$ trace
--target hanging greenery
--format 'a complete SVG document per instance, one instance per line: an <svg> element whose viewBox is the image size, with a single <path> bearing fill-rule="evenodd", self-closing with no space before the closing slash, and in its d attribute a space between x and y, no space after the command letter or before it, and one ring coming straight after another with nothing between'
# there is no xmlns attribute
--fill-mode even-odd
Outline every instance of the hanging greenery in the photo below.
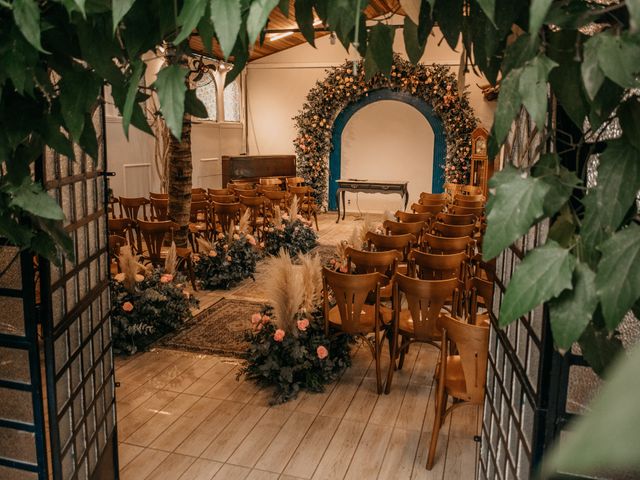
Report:
<svg viewBox="0 0 640 480"><path fill-rule="evenodd" d="M344 108L368 95L372 91L384 88L408 93L427 102L442 121L445 133L447 148L445 170L433 174L442 176L443 182L466 183L470 169L471 133L476 126L477 122L465 92L459 96L456 77L446 66L414 64L395 54L390 76L375 74L368 80L363 61L359 62L355 74L352 61L330 70L328 75L311 89L299 115L294 118L298 134L294 142L299 172L314 189L318 199L326 208L328 181L328 161L332 146L332 133L334 121Z"/></svg>

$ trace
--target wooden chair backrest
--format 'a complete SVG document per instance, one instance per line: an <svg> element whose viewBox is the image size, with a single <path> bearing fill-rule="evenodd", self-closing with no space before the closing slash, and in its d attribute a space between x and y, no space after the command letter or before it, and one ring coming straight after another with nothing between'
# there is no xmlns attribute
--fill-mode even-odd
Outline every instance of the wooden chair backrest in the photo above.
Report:
<svg viewBox="0 0 640 480"><path fill-rule="evenodd" d="M268 202L265 203L265 207L267 207L267 210L270 215L274 215L274 207L277 206L283 211L289 206L290 202L290 196L289 192L285 191L264 191L264 198L268 199Z"/></svg>
<svg viewBox="0 0 640 480"><path fill-rule="evenodd" d="M286 177L286 182L287 188L291 187L292 186L300 186L304 185L305 181L306 180L302 177L288 177L287 179Z"/></svg>
<svg viewBox="0 0 640 480"><path fill-rule="evenodd" d="M205 188L197 187L195 187L191 189L192 195L202 194L206 194L207 193Z"/></svg>
<svg viewBox="0 0 640 480"><path fill-rule="evenodd" d="M444 237L457 237L472 236L475 228L475 224L461 225L453 225L439 222L435 222L432 227L434 234Z"/></svg>
<svg viewBox="0 0 640 480"><path fill-rule="evenodd" d="M414 249L410 253L409 258L418 278L425 280L440 280L454 278L462 279L464 275L464 263L467 258L466 252L462 252L451 254L434 254L422 252Z"/></svg>
<svg viewBox="0 0 640 480"><path fill-rule="evenodd" d="M455 319L448 315L443 315L440 321L440 326L445 332L446 340L444 346L445 355L448 355L448 341L454 342L461 362L464 375L467 396L464 400L477 404L482 404L484 400L488 355L489 327L472 325Z"/></svg>
<svg viewBox="0 0 640 480"><path fill-rule="evenodd" d="M226 195L210 195L209 198L212 202L217 203L215 202L222 203L232 203L236 202L236 196L232 194L228 194Z"/></svg>
<svg viewBox="0 0 640 480"><path fill-rule="evenodd" d="M363 328L363 324L360 320L366 300L371 292L375 292L376 297L375 312L375 325L377 330L379 325L378 318L379 318L380 288L384 276L376 272L365 274L354 275L338 273L323 267L324 306L325 312L325 318L329 318L329 306L328 293L330 288L333 292L341 320L341 330L349 334L366 334L373 330L367 330Z"/></svg>
<svg viewBox="0 0 640 480"><path fill-rule="evenodd" d="M486 198L482 195L481 194L475 195L455 194L454 197L454 203L456 200L460 200L468 202L485 202Z"/></svg>
<svg viewBox="0 0 640 480"><path fill-rule="evenodd" d="M397 250L403 253L403 259L406 259L412 244L416 242L416 236L412 234L388 235L379 234L372 232L367 232L365 239L367 241L369 249L374 246L377 251Z"/></svg>
<svg viewBox="0 0 640 480"><path fill-rule="evenodd" d="M275 177L268 177L266 178L260 178L259 183L263 186L278 186L278 187L283 183L281 178Z"/></svg>
<svg viewBox="0 0 640 480"><path fill-rule="evenodd" d="M191 222L197 222L202 220L208 224L209 208L209 204L206 200L204 201L192 201L190 209ZM199 214L202 218L200 219L198 218Z"/></svg>
<svg viewBox="0 0 640 480"><path fill-rule="evenodd" d="M483 200L471 200L457 199L455 200L454 201L454 205L464 207L471 208L484 207L485 203Z"/></svg>
<svg viewBox="0 0 640 480"><path fill-rule="evenodd" d="M404 223L417 222L427 222L428 225L434 217L434 215L430 213L411 213L398 210L395 214L395 216L399 221Z"/></svg>
<svg viewBox="0 0 640 480"><path fill-rule="evenodd" d="M109 245L109 251L111 256L116 259L120 254L120 249L128 243L125 237L119 235L115 235L111 234L108 239Z"/></svg>
<svg viewBox="0 0 640 480"><path fill-rule="evenodd" d="M465 194L470 195L482 195L483 191L481 187L472 185L463 185L460 190L461 191Z"/></svg>
<svg viewBox="0 0 640 480"><path fill-rule="evenodd" d="M121 218L125 216L130 219L137 220L141 209L142 209L142 216L143 220L148 220L147 214L146 207L149 203L149 200L143 197L119 197L120 209L120 214Z"/></svg>
<svg viewBox="0 0 640 480"><path fill-rule="evenodd" d="M222 232L225 233L229 230L231 222L237 222L240 214L241 209L241 205L239 202L229 203L221 203L214 201L213 206L215 214L222 228Z"/></svg>
<svg viewBox="0 0 640 480"><path fill-rule="evenodd" d="M420 197L421 201L418 203L422 203L422 200L428 201L431 202L446 202L448 199L448 195L445 193L437 193L421 192Z"/></svg>
<svg viewBox="0 0 640 480"><path fill-rule="evenodd" d="M460 215L471 214L477 217L482 217L484 212L484 207L480 206L481 207L467 207L459 205L454 205L450 207L450 212L454 214Z"/></svg>
<svg viewBox="0 0 640 480"><path fill-rule="evenodd" d="M258 196L245 196L242 192L239 196L239 201L243 206L254 208L258 208L262 207L265 201L264 197Z"/></svg>
<svg viewBox="0 0 640 480"><path fill-rule="evenodd" d="M477 222L477 218L474 214L459 215L447 213L439 213L436 217L436 221L446 224L453 225L473 225Z"/></svg>
<svg viewBox="0 0 640 480"><path fill-rule="evenodd" d="M258 190L254 188L255 189L236 189L235 192L237 196L241 195L247 197L254 197L258 196Z"/></svg>
<svg viewBox="0 0 640 480"><path fill-rule="evenodd" d="M150 200L154 198L159 199L167 199L169 198L169 194L167 193L160 193L150 192L149 194L149 198Z"/></svg>
<svg viewBox="0 0 640 480"><path fill-rule="evenodd" d="M152 222L139 220L138 223L140 231L146 245L148 257L152 263L157 264L162 261L161 250L167 235L172 236L172 232L177 226L173 221L164 221Z"/></svg>
<svg viewBox="0 0 640 480"><path fill-rule="evenodd" d="M311 194L313 190L311 187L306 186L302 186L288 185L288 190L291 195L296 195L299 201L308 201L312 200Z"/></svg>
<svg viewBox="0 0 640 480"><path fill-rule="evenodd" d="M467 289L469 300L469 312L471 317L472 323L477 324L476 319L478 311L479 305L478 299L481 298L483 306L487 311L491 311L493 306L494 283L477 277L472 277L467 282Z"/></svg>
<svg viewBox="0 0 640 480"><path fill-rule="evenodd" d="M160 198L150 197L152 219L156 221L164 221L168 220L168 198Z"/></svg>
<svg viewBox="0 0 640 480"><path fill-rule="evenodd" d="M272 184L274 185L263 185L261 184L256 187L258 194L264 194L264 192L269 191L281 191L280 185Z"/></svg>
<svg viewBox="0 0 640 480"><path fill-rule="evenodd" d="M415 203L411 205L412 213L428 213L434 215L441 212L444 207L445 203L441 203L430 205L424 205Z"/></svg>
<svg viewBox="0 0 640 480"><path fill-rule="evenodd" d="M242 180L234 180L227 185L227 188L232 189L254 189L255 187L254 183L250 181Z"/></svg>
<svg viewBox="0 0 640 480"><path fill-rule="evenodd" d="M419 341L432 341L441 337L438 325L438 319L446 301L451 298L458 284L457 279L435 280L424 280L397 273L394 286L394 305L401 305L401 296L404 295L413 321L415 339ZM400 308L396 312L396 320L398 319Z"/></svg>
<svg viewBox="0 0 640 480"><path fill-rule="evenodd" d="M191 198L191 202L196 202L207 201L208 199L208 195L205 193L193 193Z"/></svg>
<svg viewBox="0 0 640 480"><path fill-rule="evenodd" d="M382 274L390 278L395 274L398 262L402 260L402 252L396 250L380 251L373 252L358 250L350 247L345 250L348 260L348 265L354 265L356 274L370 273L377 272Z"/></svg>
<svg viewBox="0 0 640 480"><path fill-rule="evenodd" d="M430 253L445 254L449 254L463 252L468 253L470 247L473 243L472 238L467 236L461 237L443 237L430 234L423 235L422 244L422 250Z"/></svg>
<svg viewBox="0 0 640 480"><path fill-rule="evenodd" d="M404 234L413 234L419 242L424 232L427 231L428 227L427 223L423 221L417 222L398 222L391 220L384 220L383 225L387 234L397 235Z"/></svg>
<svg viewBox="0 0 640 480"><path fill-rule="evenodd" d="M108 229L110 234L117 235L122 237L126 237L136 226L136 221L129 218L108 218Z"/></svg>
<svg viewBox="0 0 640 480"><path fill-rule="evenodd" d="M216 195L233 195L233 191L229 189L226 188L216 189L207 188L207 193L209 196Z"/></svg>

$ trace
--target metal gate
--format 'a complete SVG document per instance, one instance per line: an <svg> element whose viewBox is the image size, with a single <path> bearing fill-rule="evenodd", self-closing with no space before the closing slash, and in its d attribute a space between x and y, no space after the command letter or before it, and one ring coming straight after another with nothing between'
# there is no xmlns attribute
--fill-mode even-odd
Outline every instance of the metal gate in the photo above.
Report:
<svg viewBox="0 0 640 480"><path fill-rule="evenodd" d="M26 252L19 255L0 277L0 294L2 301L0 312L0 388L12 390L0 393L0 440L2 447L0 462L0 478L75 480L80 479L114 479L118 476L114 369L111 341L110 318L108 238L106 212L106 157L104 108L100 104L92 117L97 139L97 158L92 158L76 146L74 160L47 149L35 169L36 177L61 206L65 214L65 229L72 238L76 257L74 263L64 258L60 268L39 257L34 268L34 258ZM4 247L0 256L0 266L6 266L12 247ZM40 323L42 339L37 338L36 322Z"/></svg>

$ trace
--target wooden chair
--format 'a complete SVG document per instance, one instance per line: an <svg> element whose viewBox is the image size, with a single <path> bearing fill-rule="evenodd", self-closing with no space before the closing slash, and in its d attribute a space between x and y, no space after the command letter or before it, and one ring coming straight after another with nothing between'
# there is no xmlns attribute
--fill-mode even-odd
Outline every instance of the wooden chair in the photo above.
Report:
<svg viewBox="0 0 640 480"><path fill-rule="evenodd" d="M444 203L438 203L430 205L426 204L419 204L415 203L411 205L412 213L428 213L434 215L438 214L444 209L445 205Z"/></svg>
<svg viewBox="0 0 640 480"><path fill-rule="evenodd" d="M225 188L223 188L217 189L207 188L207 194L210 196L214 196L214 195L218 196L227 195L233 195L233 191L229 189Z"/></svg>
<svg viewBox="0 0 640 480"><path fill-rule="evenodd" d="M117 235L110 234L108 239L109 251L111 263L111 272L112 274L120 272L119 255L120 257L120 249L124 246L128 244L127 239L124 237Z"/></svg>
<svg viewBox="0 0 640 480"><path fill-rule="evenodd" d="M108 229L110 235L115 235L126 238L128 242L134 250L134 253L141 254L141 239L139 236L139 232L137 228L137 222L129 218L108 218Z"/></svg>
<svg viewBox="0 0 640 480"><path fill-rule="evenodd" d="M472 224L475 225L477 220L476 216L471 214L461 215L452 214L448 213L439 213L436 217L436 221L446 224L451 225L468 225Z"/></svg>
<svg viewBox="0 0 640 480"><path fill-rule="evenodd" d="M253 234L257 236L259 239L263 239L264 229L264 207L265 201L264 197L239 195L239 201L242 206L242 216L248 208L250 211L250 222Z"/></svg>
<svg viewBox="0 0 640 480"><path fill-rule="evenodd" d="M239 202L229 203L222 203L214 201L213 204L213 210L216 217L215 229L216 233L218 230L217 226L220 225L220 233L226 234L230 227L232 220L237 226L241 210L241 206Z"/></svg>
<svg viewBox="0 0 640 480"><path fill-rule="evenodd" d="M367 242L369 251L375 246L375 251L383 251L396 250L402 253L402 261L406 263L409 252L416 241L415 235L409 233L400 235L384 235L371 232L367 232L365 239Z"/></svg>
<svg viewBox="0 0 640 480"><path fill-rule="evenodd" d="M484 401L488 355L489 327L472 325L459 321L447 315L443 315L439 321L439 326L442 330L440 364L436 371L437 376L436 409L426 467L430 471L433 465L439 433L441 427L447 415L457 408L464 405L482 405ZM447 401L450 395L454 401L447 409ZM455 344L455 348L451 347L450 343Z"/></svg>
<svg viewBox="0 0 640 480"><path fill-rule="evenodd" d="M380 291L381 285L386 283L386 277L377 272L358 275L342 274L323 267L324 314L325 322L325 334L329 336L329 328L333 327L342 333L361 337L368 345L375 360L377 388L378 394L382 393L383 387L380 360L385 335L391 318L384 317L380 309ZM329 289L333 292L337 304L330 309L329 298ZM373 305L366 304L366 299L372 291L376 300ZM373 341L367 336L374 333Z"/></svg>
<svg viewBox="0 0 640 480"><path fill-rule="evenodd" d="M457 205L452 205L449 209L450 213L458 215L466 215L470 214L474 215L478 218L482 218L484 214L484 207L480 206L481 207L468 207Z"/></svg>
<svg viewBox="0 0 640 480"><path fill-rule="evenodd" d="M481 326L489 326L489 311L491 311L493 305L494 283L477 277L470 276L463 281L459 283L458 293L458 297L455 302L455 308L454 313L456 317L465 319L469 323Z"/></svg>
<svg viewBox="0 0 640 480"><path fill-rule="evenodd" d="M208 201L208 195L205 193L194 193L191 198L191 202L199 202Z"/></svg>
<svg viewBox="0 0 640 480"><path fill-rule="evenodd" d="M448 195L445 193L434 193L422 192L420 195L419 202L417 202L421 204L428 203L446 203L448 199Z"/></svg>
<svg viewBox="0 0 640 480"><path fill-rule="evenodd" d="M421 250L428 253L445 254L450 254L463 252L470 254L474 243L473 239L467 236L463 237L443 237L425 233L422 238Z"/></svg>
<svg viewBox="0 0 640 480"><path fill-rule="evenodd" d="M455 199L453 205L464 207L471 208L485 207L485 203L484 200L471 200Z"/></svg>
<svg viewBox="0 0 640 480"><path fill-rule="evenodd" d="M236 189L235 192L238 197L240 196L249 197L257 197L258 195L258 190L254 188L255 189Z"/></svg>
<svg viewBox="0 0 640 480"><path fill-rule="evenodd" d="M358 274L378 272L388 278L390 281L388 285L381 287L380 292L380 298L384 300L392 297L392 285L398 264L402 259L402 252L396 250L380 251L375 252L359 250L349 247L345 251L348 260L347 264L351 268L352 264L355 268L353 273Z"/></svg>
<svg viewBox="0 0 640 480"><path fill-rule="evenodd" d="M226 203L232 203L236 202L236 196L233 194L228 194L226 195L210 195L209 198L211 202Z"/></svg>
<svg viewBox="0 0 640 480"><path fill-rule="evenodd" d="M213 228L210 216L210 207L208 201L192 201L190 209L189 232L189 240L193 251L197 252L198 248L197 237L202 237L209 239L211 236Z"/></svg>
<svg viewBox="0 0 640 480"><path fill-rule="evenodd" d="M195 195L204 195L207 193L206 189L198 187L196 187L191 189L192 196Z"/></svg>
<svg viewBox="0 0 640 480"><path fill-rule="evenodd" d="M457 201L474 202L478 202L482 203L486 202L486 198L484 197L485 196L480 194L476 195L467 195L458 193L454 195L453 200L454 198L454 203Z"/></svg>
<svg viewBox="0 0 640 480"><path fill-rule="evenodd" d="M443 187L445 192L449 197L451 199L455 198L454 197L456 193L462 192L462 187L465 185L453 183L445 183Z"/></svg>
<svg viewBox="0 0 640 480"><path fill-rule="evenodd" d="M227 188L231 190L235 193L236 190L245 190L249 189L250 190L255 188L255 184L253 182L249 181L234 180L227 185Z"/></svg>
<svg viewBox="0 0 640 480"><path fill-rule="evenodd" d="M386 220L382 223L388 236L390 233L391 235L412 234L416 237L416 243L420 243L423 233L429 230L426 222L396 222L392 220Z"/></svg>
<svg viewBox="0 0 640 480"><path fill-rule="evenodd" d="M168 198L162 198L150 197L151 211L151 220L158 221L164 221L168 220Z"/></svg>
<svg viewBox="0 0 640 480"><path fill-rule="evenodd" d="M434 217L434 215L429 213L411 213L398 210L395 214L395 216L399 221L404 223L425 222L429 225Z"/></svg>
<svg viewBox="0 0 640 480"><path fill-rule="evenodd" d="M282 179L278 177L267 177L265 178L260 178L259 183L259 185L264 187L266 186L273 187L277 187L278 190L280 190L283 183Z"/></svg>
<svg viewBox="0 0 640 480"><path fill-rule="evenodd" d="M314 218L317 232L319 229L317 215L317 209L313 195L312 197L313 189L307 186L300 186L288 185L288 190L291 195L295 195L298 199L298 208L301 215L309 221Z"/></svg>
<svg viewBox="0 0 640 480"><path fill-rule="evenodd" d="M277 206L284 212L290 204L290 194L286 191L279 190L281 191L264 191L264 198L268 200L265 203L265 212L269 217L273 217L274 213L274 207Z"/></svg>
<svg viewBox="0 0 640 480"><path fill-rule="evenodd" d="M116 205L119 205L119 201L116 197L110 196L107 201L107 213L109 217L114 219L117 218L116 211ZM120 211L122 211L120 206Z"/></svg>
<svg viewBox="0 0 640 480"><path fill-rule="evenodd" d="M393 334L391 341L392 352L385 390L389 394L396 364L396 358L400 357L396 368L402 369L406 352L410 344L417 342L426 343L436 346L441 339L442 335L437 323L446 301L451 298L458 284L455 278L443 280L425 280L414 278L398 273L394 285L393 303L396 307L394 311ZM407 309L401 309L403 295L406 299ZM398 347L398 338L401 342Z"/></svg>
<svg viewBox="0 0 640 480"><path fill-rule="evenodd" d="M168 199L169 197L168 193L160 193L150 192L149 194L149 198L150 200L154 198L159 199Z"/></svg>
<svg viewBox="0 0 640 480"><path fill-rule="evenodd" d="M482 195L483 191L481 187L477 186L469 185L463 185L460 190L463 194L470 195Z"/></svg>
<svg viewBox="0 0 640 480"><path fill-rule="evenodd" d="M432 227L432 232L436 235L444 237L462 237L467 236L472 237L476 227L475 224L459 225L452 225L444 223L439 222L435 222Z"/></svg>
<svg viewBox="0 0 640 480"><path fill-rule="evenodd" d="M257 191L259 195L263 195L267 191L281 191L281 189L280 185L264 185L260 184L256 186Z"/></svg>
<svg viewBox="0 0 640 480"><path fill-rule="evenodd" d="M142 219L146 221L148 220L146 206L150 204L149 200L143 197L137 197L133 198L125 197L119 197L120 209L120 218L126 217L135 220L139 219L140 210L142 210Z"/></svg>
<svg viewBox="0 0 640 480"><path fill-rule="evenodd" d="M173 231L178 228L176 223L169 221L152 222L139 220L139 225L140 231L147 247L146 255L143 255L143 261L147 261L155 266L163 266L165 262L167 249L163 247L167 241L173 239ZM193 289L196 290L195 276L191 256L191 249L182 247L178 247L176 251L178 259L178 268L182 267L186 269L192 285Z"/></svg>
<svg viewBox="0 0 640 480"><path fill-rule="evenodd" d="M412 250L409 255L410 265L410 270L413 276L425 280L440 280L454 278L462 280L465 276L464 270L467 257L466 253L462 252L451 254L433 254Z"/></svg>
<svg viewBox="0 0 640 480"><path fill-rule="evenodd" d="M288 189L292 186L296 187L297 186L304 186L305 184L305 179L302 177L289 177L287 178L286 179L286 188Z"/></svg>

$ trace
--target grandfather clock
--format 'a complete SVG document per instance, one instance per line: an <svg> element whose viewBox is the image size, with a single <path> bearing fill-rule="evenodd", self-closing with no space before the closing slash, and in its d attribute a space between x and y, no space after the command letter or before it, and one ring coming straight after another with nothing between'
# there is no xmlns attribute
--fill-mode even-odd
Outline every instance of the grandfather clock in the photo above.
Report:
<svg viewBox="0 0 640 480"><path fill-rule="evenodd" d="M491 173L488 158L487 148L488 136L487 130L482 127L477 127L471 134L472 145L471 164L471 169L470 184L481 187L485 198L488 194L488 180Z"/></svg>

